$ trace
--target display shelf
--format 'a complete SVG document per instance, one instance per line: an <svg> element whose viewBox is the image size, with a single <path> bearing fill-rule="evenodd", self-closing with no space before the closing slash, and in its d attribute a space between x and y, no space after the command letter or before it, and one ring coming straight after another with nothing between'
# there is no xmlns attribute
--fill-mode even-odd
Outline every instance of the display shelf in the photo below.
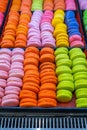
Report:
<svg viewBox="0 0 87 130"><path fill-rule="evenodd" d="M27 108L29 109L24 108L18 109L20 108L10 108L12 109L6 108L7 109L2 108L1 110L0 108L0 130L14 130L12 129L19 130L37 130L48 130L46 129L53 130L85 130L87 129L87 109L73 109L69 108L67 109L55 108L51 108L47 109L41 108L33 109L35 108Z"/></svg>

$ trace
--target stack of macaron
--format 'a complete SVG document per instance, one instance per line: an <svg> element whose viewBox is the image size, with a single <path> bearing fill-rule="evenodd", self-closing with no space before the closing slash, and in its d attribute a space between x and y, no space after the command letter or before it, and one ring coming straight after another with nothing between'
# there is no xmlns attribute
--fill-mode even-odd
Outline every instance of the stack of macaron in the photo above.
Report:
<svg viewBox="0 0 87 130"><path fill-rule="evenodd" d="M21 7L20 11L23 13L29 13L31 8L32 0L22 0Z"/></svg>
<svg viewBox="0 0 87 130"><path fill-rule="evenodd" d="M71 59L70 61L69 56L68 52L69 53L67 48L63 47L59 48L58 47L55 51L55 55L56 69L56 73L58 77L57 93L57 100L60 102L68 102L72 100L72 93L74 90L74 86L72 72L71 68L72 64Z"/></svg>
<svg viewBox="0 0 87 130"><path fill-rule="evenodd" d="M0 0L0 12L5 13L8 2L8 0Z"/></svg>
<svg viewBox="0 0 87 130"><path fill-rule="evenodd" d="M32 0L32 6L31 10L33 11L38 10L43 10L43 0Z"/></svg>
<svg viewBox="0 0 87 130"><path fill-rule="evenodd" d="M12 57L8 59L10 60L11 58L11 67L9 71L9 76L7 80L7 84L5 88L5 94L3 98L2 99L2 106L11 106L9 107L18 106L19 104L19 96L22 85L22 79L24 75L23 65L24 59L24 50L20 48L16 48L14 49L13 49L12 53Z"/></svg>
<svg viewBox="0 0 87 130"><path fill-rule="evenodd" d="M81 10L86 10L87 8L87 0L79 0L79 2Z"/></svg>
<svg viewBox="0 0 87 130"><path fill-rule="evenodd" d="M68 33L69 37L70 47L84 47L84 43L82 41L81 32L80 34L79 25L77 19L75 17L75 12L73 11L66 11L65 18L65 22L68 27Z"/></svg>
<svg viewBox="0 0 87 130"><path fill-rule="evenodd" d="M40 90L38 94L38 106L41 107L56 107L57 104L56 99L56 88L57 80L55 72L55 65L54 63L55 59L54 54L54 50L52 48L46 47L42 49L41 48L40 55L40 69L39 67L40 71L40 79L41 85Z"/></svg>
<svg viewBox="0 0 87 130"><path fill-rule="evenodd" d="M52 0L44 0L43 10L53 10L54 8L54 1Z"/></svg>
<svg viewBox="0 0 87 130"><path fill-rule="evenodd" d="M43 12L39 10L36 10L32 15L31 20L28 26L29 26L28 36L27 45L28 46L41 47L41 43L40 32L40 24Z"/></svg>
<svg viewBox="0 0 87 130"><path fill-rule="evenodd" d="M53 24L54 30L53 35L56 40L56 46L58 47L62 47L63 46L68 47L69 45L67 31L67 27L65 23L64 25L64 17L65 15L63 10L56 10L54 13L54 17L52 21L52 26Z"/></svg>
<svg viewBox="0 0 87 130"><path fill-rule="evenodd" d="M76 10L75 0L65 0L66 10Z"/></svg>
<svg viewBox="0 0 87 130"><path fill-rule="evenodd" d="M12 5L10 11L20 11L21 4L21 0L13 0L12 3Z"/></svg>
<svg viewBox="0 0 87 130"><path fill-rule="evenodd" d="M76 101L76 107L79 108L87 107L87 62L86 57L83 51L79 48L74 48L69 51L70 58L72 61L72 70L75 86Z"/></svg>
<svg viewBox="0 0 87 130"><path fill-rule="evenodd" d="M86 32L87 35L87 10L84 10L83 13L83 20L84 28Z"/></svg>
<svg viewBox="0 0 87 130"><path fill-rule="evenodd" d="M39 50L37 48L33 47L30 47L26 49L25 52L24 67L24 74L23 81L23 85L22 89L20 93L20 107L36 107L37 105L37 94L39 91L40 80L39 79L39 73L38 69L39 61Z"/></svg>
<svg viewBox="0 0 87 130"><path fill-rule="evenodd" d="M54 10L59 10L57 9L65 10L65 1L63 0L54 0Z"/></svg>
<svg viewBox="0 0 87 130"><path fill-rule="evenodd" d="M25 0L27 1L23 0L22 3L21 8L21 12L18 26L16 32L16 36L15 47L19 47L24 48L26 47L27 40L28 28L28 23L30 22L31 12L29 10L30 4L31 6L31 0L29 4L29 0Z"/></svg>
<svg viewBox="0 0 87 130"><path fill-rule="evenodd" d="M3 96L4 97L5 88L6 86L6 82L8 78L10 67L11 53L12 52L8 49L2 48L4 49L0 49L0 106L3 104L1 103L2 101Z"/></svg>
<svg viewBox="0 0 87 130"><path fill-rule="evenodd" d="M5 27L5 29L3 35L2 40L0 44L0 46L4 48L4 47L7 48L12 48L16 45L13 43L15 42L16 30L18 24L19 18L19 14L18 10L20 6L20 0L19 1L17 0L13 0L10 12L9 13L7 23ZM17 7L18 8L15 7L16 5Z"/></svg>
<svg viewBox="0 0 87 130"><path fill-rule="evenodd" d="M51 23L53 16L53 12L51 11L45 11L43 14L41 21L41 26L40 24L41 30L41 35L42 47L55 47L55 39L53 38L53 34L54 28L53 28Z"/></svg>
<svg viewBox="0 0 87 130"><path fill-rule="evenodd" d="M1 27L3 22L4 16L4 15L1 11L0 14L0 29Z"/></svg>

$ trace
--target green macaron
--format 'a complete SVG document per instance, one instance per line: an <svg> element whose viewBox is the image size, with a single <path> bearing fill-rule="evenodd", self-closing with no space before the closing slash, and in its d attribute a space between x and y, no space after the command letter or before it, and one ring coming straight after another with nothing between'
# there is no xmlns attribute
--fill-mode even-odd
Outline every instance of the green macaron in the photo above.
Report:
<svg viewBox="0 0 87 130"><path fill-rule="evenodd" d="M62 66L57 67L56 70L56 74L59 75L63 73L72 73L72 69L71 71L70 67L62 65Z"/></svg>
<svg viewBox="0 0 87 130"><path fill-rule="evenodd" d="M72 60L74 60L80 58L86 58L86 55L82 52L76 52L74 53L70 56L71 61Z"/></svg>
<svg viewBox="0 0 87 130"><path fill-rule="evenodd" d="M76 81L75 82L75 90L82 88L87 88L87 79L80 79Z"/></svg>
<svg viewBox="0 0 87 130"><path fill-rule="evenodd" d="M83 65L87 66L87 60L84 58L77 58L73 60L72 65L72 66L79 65Z"/></svg>
<svg viewBox="0 0 87 130"><path fill-rule="evenodd" d="M55 55L56 56L60 54L68 54L68 49L64 47L59 47L61 48L57 48L54 53Z"/></svg>
<svg viewBox="0 0 87 130"><path fill-rule="evenodd" d="M78 98L80 99L76 99L76 107L79 108L87 108L87 98Z"/></svg>
<svg viewBox="0 0 87 130"><path fill-rule="evenodd" d="M87 98L87 88L81 88L79 90L78 88L75 92L76 96L76 98Z"/></svg>
<svg viewBox="0 0 87 130"><path fill-rule="evenodd" d="M72 100L72 93L70 91L66 90L58 90L57 93L57 100L60 102L65 102L63 103L68 102Z"/></svg>
<svg viewBox="0 0 87 130"><path fill-rule="evenodd" d="M78 72L73 75L74 81L81 79L86 79L87 81L87 72Z"/></svg>
<svg viewBox="0 0 87 130"><path fill-rule="evenodd" d="M56 66L59 66L64 65L70 67L72 66L72 61L69 59L62 59L56 62Z"/></svg>
<svg viewBox="0 0 87 130"><path fill-rule="evenodd" d="M72 72L73 74L79 72L87 72L87 69L85 65L77 65L72 68Z"/></svg>
<svg viewBox="0 0 87 130"><path fill-rule="evenodd" d="M57 89L63 89L68 90L72 92L74 91L74 83L71 81L63 81L59 82L59 84L57 85Z"/></svg>
<svg viewBox="0 0 87 130"><path fill-rule="evenodd" d="M60 74L58 77L58 81L60 82L61 81L72 81L73 83L73 78L72 74L68 73L62 73L64 74Z"/></svg>
<svg viewBox="0 0 87 130"><path fill-rule="evenodd" d="M73 53L81 52L79 53L82 53L82 50L79 48L72 48L69 52L70 57Z"/></svg>
<svg viewBox="0 0 87 130"><path fill-rule="evenodd" d="M66 54L60 54L56 56L55 59L56 62L62 59L69 59L69 56Z"/></svg>

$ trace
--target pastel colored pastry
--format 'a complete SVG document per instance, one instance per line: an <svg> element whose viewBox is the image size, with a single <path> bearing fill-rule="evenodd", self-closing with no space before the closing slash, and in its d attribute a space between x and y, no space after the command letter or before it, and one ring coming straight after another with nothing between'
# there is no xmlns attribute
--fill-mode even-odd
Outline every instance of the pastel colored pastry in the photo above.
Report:
<svg viewBox="0 0 87 130"><path fill-rule="evenodd" d="M12 50L12 55L16 55L14 54L18 55L21 54L19 55L24 55L24 50L20 48L16 48Z"/></svg>
<svg viewBox="0 0 87 130"><path fill-rule="evenodd" d="M68 54L68 49L64 47L60 47L62 48L57 48L55 51L55 56L56 56L60 54Z"/></svg>
<svg viewBox="0 0 87 130"><path fill-rule="evenodd" d="M57 100L60 102L67 102L71 101L72 97L72 93L68 90L60 90L58 91L57 92Z"/></svg>
<svg viewBox="0 0 87 130"><path fill-rule="evenodd" d="M81 88L79 90L78 88L75 92L76 96L76 98L87 98L87 88Z"/></svg>
<svg viewBox="0 0 87 130"><path fill-rule="evenodd" d="M85 79L80 79L76 81L75 82L75 90L82 88L86 88L87 86L87 80Z"/></svg>
<svg viewBox="0 0 87 130"><path fill-rule="evenodd" d="M78 98L80 99L76 99L76 107L79 108L87 108L87 101L86 103L87 99L87 98Z"/></svg>
<svg viewBox="0 0 87 130"><path fill-rule="evenodd" d="M66 54L60 54L55 57L55 61L58 61L62 59L69 59L69 56Z"/></svg>
<svg viewBox="0 0 87 130"><path fill-rule="evenodd" d="M55 65L59 66L63 65L71 67L72 65L72 64L71 60L67 59L63 58L65 59L61 59L55 63L57 64Z"/></svg>
<svg viewBox="0 0 87 130"><path fill-rule="evenodd" d="M59 82L58 86L57 87L58 90L62 89L71 91L72 93L74 90L74 83L71 81L65 80L67 81L63 81Z"/></svg>
<svg viewBox="0 0 87 130"><path fill-rule="evenodd" d="M73 78L72 74L68 73L62 73L64 74L60 74L58 77L58 80L59 82L64 81L68 81L68 80L73 82Z"/></svg>
<svg viewBox="0 0 87 130"><path fill-rule="evenodd" d="M82 72L87 72L87 69L85 65L76 65L72 68L72 72L73 74L79 72L84 71Z"/></svg>
<svg viewBox="0 0 87 130"><path fill-rule="evenodd" d="M62 66L57 67L56 70L56 74L58 75L64 73L72 73L72 70L67 66L62 65Z"/></svg>
<svg viewBox="0 0 87 130"><path fill-rule="evenodd" d="M0 105L7 107L5 106L10 106L15 107L13 106L18 106L19 102L19 100L17 99L12 98L10 99L3 100L2 104Z"/></svg>

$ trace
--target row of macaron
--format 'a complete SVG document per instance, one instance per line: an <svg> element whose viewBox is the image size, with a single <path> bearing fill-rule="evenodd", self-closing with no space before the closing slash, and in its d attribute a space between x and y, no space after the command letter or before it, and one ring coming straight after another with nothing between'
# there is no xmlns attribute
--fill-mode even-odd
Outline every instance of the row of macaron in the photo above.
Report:
<svg viewBox="0 0 87 130"><path fill-rule="evenodd" d="M0 3L0 27L1 29L4 18L4 13L5 13L8 2L8 0L3 0L5 1L1 0Z"/></svg>
<svg viewBox="0 0 87 130"><path fill-rule="evenodd" d="M76 97L76 107L87 107L86 103L84 104L79 104L78 106L78 99L82 101L83 100L85 101L87 97L86 93L85 93L87 85L87 62L85 54L84 54L80 48L73 48L69 52L67 48L63 47L59 48L54 51L52 48L48 48L48 47L44 48L39 51L36 47L30 47L25 50L18 48L16 48L11 51L8 49L1 49L0 52L1 57L0 58L0 91L1 89L0 98L0 102L1 106L14 106L29 107L33 107L37 106L42 107L55 107L58 105L57 101L60 102L68 102L72 100L72 95L75 89ZM55 67L55 63L56 61L56 65ZM83 92L82 88L84 88ZM56 76L57 74L58 78Z"/></svg>
<svg viewBox="0 0 87 130"><path fill-rule="evenodd" d="M79 3L81 10L86 10L87 8L87 1L85 0L81 1L83 0L78 0L79 2Z"/></svg>
<svg viewBox="0 0 87 130"><path fill-rule="evenodd" d="M76 10L76 8L75 1L73 0L64 0L66 1L62 0L37 0L39 1L35 0L32 0L32 4L31 9L32 11L39 10L55 10L59 9L66 10Z"/></svg>
<svg viewBox="0 0 87 130"><path fill-rule="evenodd" d="M69 47L84 47L84 43L79 28L79 24L76 18L75 13L74 11L66 11L66 13L62 10L57 10L53 13L52 11L47 11L43 12L39 10L37 10L32 14L32 18L30 13L27 14L26 12L22 13L21 14L19 19L19 13L17 12L10 11L8 19L3 35L1 43L0 42L1 47L10 48L19 47L23 48L31 46L38 47L54 47L52 48L59 47L64 47L62 46ZM65 23L64 21L65 19Z"/></svg>

